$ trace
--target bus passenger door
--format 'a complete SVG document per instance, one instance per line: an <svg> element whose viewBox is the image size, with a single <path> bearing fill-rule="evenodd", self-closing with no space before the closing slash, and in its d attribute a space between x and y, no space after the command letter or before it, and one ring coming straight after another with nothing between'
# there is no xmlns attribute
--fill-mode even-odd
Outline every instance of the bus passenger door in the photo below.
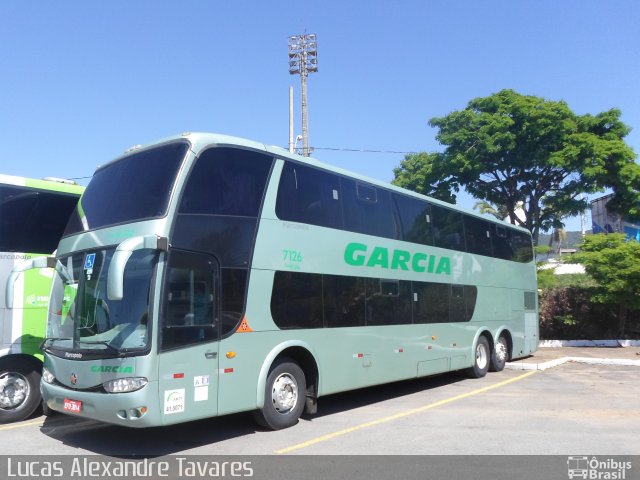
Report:
<svg viewBox="0 0 640 480"><path fill-rule="evenodd" d="M160 412L164 425L213 416L217 415L219 326L218 288L219 268L216 259L207 255L172 249L169 254L163 285L163 294L160 314L159 351L159 382Z"/></svg>

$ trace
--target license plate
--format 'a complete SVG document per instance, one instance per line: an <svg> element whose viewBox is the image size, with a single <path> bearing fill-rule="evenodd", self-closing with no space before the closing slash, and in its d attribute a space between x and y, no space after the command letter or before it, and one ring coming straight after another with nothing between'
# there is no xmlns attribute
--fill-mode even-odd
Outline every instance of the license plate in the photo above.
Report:
<svg viewBox="0 0 640 480"><path fill-rule="evenodd" d="M72 412L76 413L80 413L82 409L82 402L80 401L69 399L65 399L64 402L64 408L63 406L64 411Z"/></svg>

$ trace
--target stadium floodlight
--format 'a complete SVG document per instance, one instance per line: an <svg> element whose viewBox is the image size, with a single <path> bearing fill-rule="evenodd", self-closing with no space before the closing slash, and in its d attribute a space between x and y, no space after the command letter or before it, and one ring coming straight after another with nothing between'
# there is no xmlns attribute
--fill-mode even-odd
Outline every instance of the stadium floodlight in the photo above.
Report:
<svg viewBox="0 0 640 480"><path fill-rule="evenodd" d="M310 155L310 151L308 137L308 111L307 98L306 79L309 73L313 73L318 71L317 43L316 34L306 34L290 36L288 43L289 71L290 75L300 75L301 80L302 112L302 131L303 149L302 153L305 157Z"/></svg>

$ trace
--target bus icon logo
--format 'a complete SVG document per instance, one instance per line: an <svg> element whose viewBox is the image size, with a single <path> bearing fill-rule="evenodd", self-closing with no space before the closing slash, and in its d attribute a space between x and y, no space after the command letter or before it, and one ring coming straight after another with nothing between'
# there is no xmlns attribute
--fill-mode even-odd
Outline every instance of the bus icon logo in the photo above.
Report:
<svg viewBox="0 0 640 480"><path fill-rule="evenodd" d="M568 476L570 480L576 477L579 477L586 480L588 478L589 466L589 458L586 456L569 456L567 461L568 469Z"/></svg>

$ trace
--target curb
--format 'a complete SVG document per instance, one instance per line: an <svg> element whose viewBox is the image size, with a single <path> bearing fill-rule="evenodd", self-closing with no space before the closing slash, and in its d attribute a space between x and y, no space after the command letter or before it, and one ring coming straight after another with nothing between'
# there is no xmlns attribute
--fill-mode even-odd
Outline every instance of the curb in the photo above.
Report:
<svg viewBox="0 0 640 480"><path fill-rule="evenodd" d="M640 347L640 340L541 340L539 343L539 348L577 347Z"/></svg>
<svg viewBox="0 0 640 480"><path fill-rule="evenodd" d="M595 365L637 366L640 367L640 360L611 359L580 357L565 357L553 360L542 363L521 363L513 362L505 364L505 369L516 370L544 370L556 367L565 363L571 362Z"/></svg>

